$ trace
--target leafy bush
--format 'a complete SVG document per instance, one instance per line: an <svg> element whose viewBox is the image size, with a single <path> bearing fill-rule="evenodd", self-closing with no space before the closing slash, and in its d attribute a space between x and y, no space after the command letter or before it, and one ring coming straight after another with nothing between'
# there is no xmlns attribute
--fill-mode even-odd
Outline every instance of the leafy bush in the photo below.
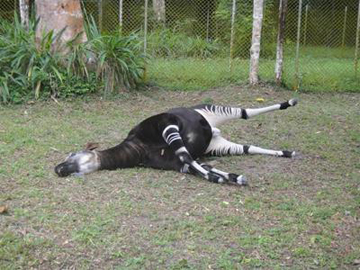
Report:
<svg viewBox="0 0 360 270"><path fill-rule="evenodd" d="M253 4L249 1L238 1L237 6L235 25L235 32L234 47L235 57L248 58L251 45L253 16ZM262 26L261 49L261 58L274 58L276 53L276 30L277 18L272 13L275 7L274 0L270 0L265 3ZM216 22L224 29L231 29L232 5L233 0L220 0L219 4L215 12ZM230 31L224 31L222 32L218 32L217 35L222 44L228 44L230 40Z"/></svg>
<svg viewBox="0 0 360 270"><path fill-rule="evenodd" d="M174 29L164 28L159 28L149 33L148 38L148 51L152 56L163 57L171 57L173 58L188 57L205 58L213 56L220 50L220 45L217 40L211 41L207 41L200 37L196 36L195 37L187 35L184 31L178 31L177 27L174 27Z"/></svg>
<svg viewBox="0 0 360 270"><path fill-rule="evenodd" d="M144 58L141 52L141 43L137 35L131 34L128 36L122 36L119 30L109 35L102 35L96 26L95 20L91 17L85 27L88 39L87 46L92 55L96 68L96 75L104 84L106 93L114 91L116 87L119 87L129 89L137 87L141 79L144 68Z"/></svg>
<svg viewBox="0 0 360 270"><path fill-rule="evenodd" d="M55 35L53 31L46 33L38 41L35 34L38 22L32 19L28 30L26 30L15 15L15 20L13 24L0 19L0 98L3 103L11 102L16 103L22 102L28 99L53 96L58 97L81 95L98 90L103 85L106 93L112 92L116 89L128 89L136 87L140 82L142 72L145 61L140 52L140 44L133 35L127 37L117 34L104 36L99 33L93 20L87 23L86 30L88 37L88 41L84 43L77 42L78 36L65 44L59 45L62 32Z"/></svg>

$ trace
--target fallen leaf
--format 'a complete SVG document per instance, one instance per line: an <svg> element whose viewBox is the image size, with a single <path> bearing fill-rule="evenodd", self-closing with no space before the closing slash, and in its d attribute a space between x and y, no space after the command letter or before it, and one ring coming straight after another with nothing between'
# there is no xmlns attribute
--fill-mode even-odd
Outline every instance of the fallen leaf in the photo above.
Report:
<svg viewBox="0 0 360 270"><path fill-rule="evenodd" d="M0 214L2 214L7 213L8 209L9 208L5 205L0 205Z"/></svg>
<svg viewBox="0 0 360 270"><path fill-rule="evenodd" d="M261 103L265 101L265 99L263 98L256 98L256 101Z"/></svg>

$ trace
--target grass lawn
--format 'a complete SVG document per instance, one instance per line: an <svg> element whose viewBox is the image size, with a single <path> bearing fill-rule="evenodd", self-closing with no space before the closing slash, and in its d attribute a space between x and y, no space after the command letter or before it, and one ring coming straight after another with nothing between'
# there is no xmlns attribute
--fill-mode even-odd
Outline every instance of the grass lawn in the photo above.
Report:
<svg viewBox="0 0 360 270"><path fill-rule="evenodd" d="M310 94L276 90L265 86L252 89L247 86L232 86L200 92L167 91L154 89L109 100L90 98L72 101L44 102L0 108L0 207L6 205L8 210L0 215L0 269L175 269L237 269L241 268L288 269L320 268L325 269L357 269L360 263L360 113L360 94ZM88 142L99 142L103 148L116 144L124 138L131 127L146 117L171 107L209 102L250 107L286 100L296 95L301 100L297 107L260 116L254 119L234 121L222 128L223 134L234 141L276 149L296 150L298 155L292 159L263 156L244 156L219 158L211 160L220 169L246 175L249 180L249 187L212 184L200 178L175 172L141 168L97 172L82 178L57 178L52 170L69 152L79 150ZM263 104L254 101L260 97L266 99Z"/></svg>
<svg viewBox="0 0 360 270"><path fill-rule="evenodd" d="M350 48L305 47L300 51L299 68L299 81L295 80L295 51L289 48L285 51L284 62L283 82L286 87L290 89L295 89L297 85L300 91L320 92L360 92L360 69L356 78L354 71L354 51ZM214 59L199 59L195 58L173 59L165 59L157 58L151 60L148 66L149 81L161 86L172 89L201 90L228 85L229 83L244 82L248 82L249 63L249 59L234 59L232 62L232 71L230 71L229 59L222 58ZM275 59L260 59L259 75L262 80L273 83L275 77L274 73Z"/></svg>

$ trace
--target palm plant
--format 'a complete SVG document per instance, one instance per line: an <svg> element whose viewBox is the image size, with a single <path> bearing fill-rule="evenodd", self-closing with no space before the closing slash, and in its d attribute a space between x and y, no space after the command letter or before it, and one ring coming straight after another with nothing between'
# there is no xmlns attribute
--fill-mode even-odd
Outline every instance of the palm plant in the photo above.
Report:
<svg viewBox="0 0 360 270"><path fill-rule="evenodd" d="M119 87L119 89L129 89L137 87L141 80L145 60L141 52L141 44L137 35L133 34L126 36L121 35L120 31L107 35L102 35L98 29L94 20L91 16L87 21L85 28L88 39L87 47L91 54L96 67L96 76L104 83L105 93L114 92L115 88Z"/></svg>
<svg viewBox="0 0 360 270"><path fill-rule="evenodd" d="M2 99L5 103L12 99L13 95L16 99L20 96L26 96L32 91L36 99L40 97L41 84L46 84L50 74L54 74L57 80L62 81L63 77L60 64L61 56L56 50L54 45L62 33L56 35L51 31L43 35L38 44L35 40L35 31L38 21L32 23L28 31L22 26L16 15L14 25L2 20L0 26L0 30L3 34L0 37L0 65L1 69L0 73L1 93Z"/></svg>
<svg viewBox="0 0 360 270"><path fill-rule="evenodd" d="M102 35L99 31L93 18L88 19L85 27L88 40L83 43L79 42L80 34L64 44L60 41L63 31L56 34L52 31L43 34L41 38L37 40L35 34L38 21L30 19L30 27L26 30L15 15L14 25L4 20L0 20L0 97L3 102L20 102L30 95L36 99L46 94L51 95L66 96L70 94L83 94L97 88L92 83L96 77L98 83L103 85L106 93L112 92L116 89L128 89L137 87L141 80L144 63L144 59L141 54L140 43L136 35L123 36L118 32L112 35ZM90 69L92 64L95 69Z"/></svg>

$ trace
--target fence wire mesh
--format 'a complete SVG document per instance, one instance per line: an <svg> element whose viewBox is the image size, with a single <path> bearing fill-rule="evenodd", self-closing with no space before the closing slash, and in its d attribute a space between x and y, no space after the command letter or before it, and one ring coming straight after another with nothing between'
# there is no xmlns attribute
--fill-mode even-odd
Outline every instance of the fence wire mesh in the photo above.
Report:
<svg viewBox="0 0 360 270"><path fill-rule="evenodd" d="M125 35L135 32L146 47L146 53L149 57L147 68L148 80L164 87L186 89L215 87L231 83L244 82L248 80L250 51L252 31L253 1L247 0L82 0L83 7L87 14L93 16L99 28L104 34L119 30ZM356 91L360 90L360 80L356 73L359 68L357 64L356 40L358 35L359 0L288 0L287 5L284 52L283 84L294 89ZM278 30L279 0L265 0L261 42L259 77L265 81L274 81L275 77L274 71L276 55L276 46ZM0 4L0 16L9 20L13 19L14 10L18 10L18 0L2 0ZM145 1L149 1L147 10L145 10ZM145 36L145 19L147 26L147 32Z"/></svg>
<svg viewBox="0 0 360 270"><path fill-rule="evenodd" d="M10 0L2 0L0 4L0 17L5 19L11 21L15 18L14 17L15 12L18 12L18 1Z"/></svg>

